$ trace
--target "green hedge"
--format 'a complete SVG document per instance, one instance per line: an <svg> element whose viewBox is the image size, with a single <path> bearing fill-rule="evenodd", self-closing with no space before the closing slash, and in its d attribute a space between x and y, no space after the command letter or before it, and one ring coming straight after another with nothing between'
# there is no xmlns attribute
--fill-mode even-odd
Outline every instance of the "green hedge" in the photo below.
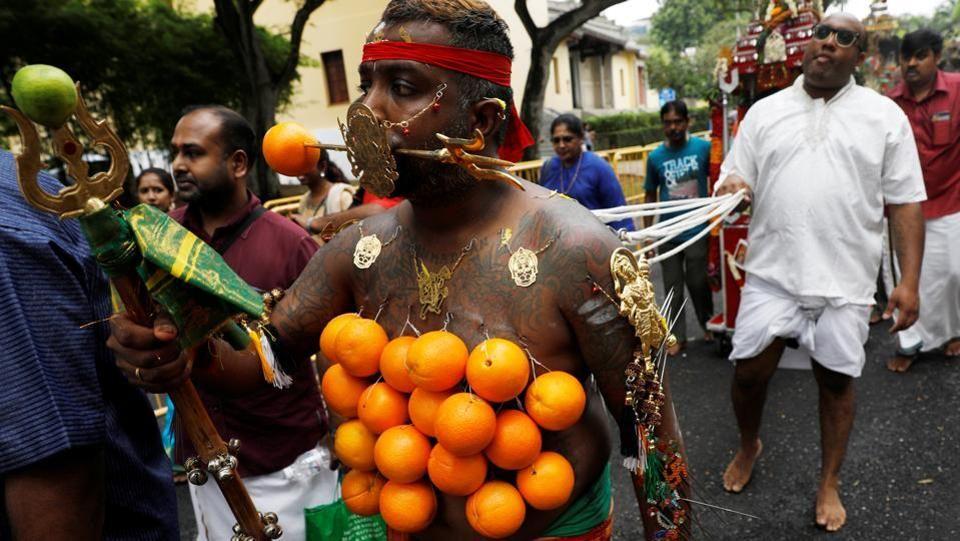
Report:
<svg viewBox="0 0 960 541"><path fill-rule="evenodd" d="M626 112L609 115L588 117L584 119L597 134L594 144L597 150L649 144L663 140L663 132L659 112ZM709 109L705 107L690 109L691 124L689 128L691 132L702 131L708 129L709 121Z"/></svg>

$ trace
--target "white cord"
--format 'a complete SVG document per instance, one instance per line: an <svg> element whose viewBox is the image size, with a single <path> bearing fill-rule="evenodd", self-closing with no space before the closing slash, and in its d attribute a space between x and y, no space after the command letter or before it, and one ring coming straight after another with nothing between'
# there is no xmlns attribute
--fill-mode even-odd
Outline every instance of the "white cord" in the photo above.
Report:
<svg viewBox="0 0 960 541"><path fill-rule="evenodd" d="M737 197L737 194L729 194L724 196L656 202L594 210L593 212L602 222L610 222L632 217L651 216L667 213L682 212L711 205L715 205L728 199Z"/></svg>
<svg viewBox="0 0 960 541"><path fill-rule="evenodd" d="M734 198L671 218L635 232L628 232L621 236L626 241L639 241L649 238L673 236L710 221L720 214L728 214L741 202Z"/></svg>
<svg viewBox="0 0 960 541"><path fill-rule="evenodd" d="M655 202L601 209L592 212L603 222L607 223L628 218L662 215L668 213L679 213L681 214L634 232L620 231L620 239L626 244L635 244L644 240L657 238L657 241L634 252L638 256L651 251L675 238L682 233L703 224L709 224L691 238L667 252L648 259L651 264L664 260L682 251L705 236L739 206L745 195L745 190L723 196Z"/></svg>

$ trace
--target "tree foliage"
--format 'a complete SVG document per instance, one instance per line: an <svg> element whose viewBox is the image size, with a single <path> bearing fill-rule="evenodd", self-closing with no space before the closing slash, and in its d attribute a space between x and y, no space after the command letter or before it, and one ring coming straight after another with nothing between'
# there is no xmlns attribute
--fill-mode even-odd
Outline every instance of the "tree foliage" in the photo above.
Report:
<svg viewBox="0 0 960 541"><path fill-rule="evenodd" d="M946 0L936 8L932 16L915 15L909 14L899 17L899 33L904 34L922 28L928 28L940 33L946 38L953 38L960 37L960 0Z"/></svg>
<svg viewBox="0 0 960 541"><path fill-rule="evenodd" d="M236 73L236 63L225 39L209 15L177 12L164 0L6 0L0 7L0 77L3 81L0 101L11 105L10 83L16 70L26 64L45 63L61 67L80 83L88 102L98 114L108 116L121 138L130 146L141 145L150 148L166 148L176 122L183 108L191 104L218 103L233 107L241 106L242 92ZM267 56L274 61L285 57L290 44L284 37L257 30L269 45ZM14 133L13 125L4 118L0 126L5 134ZM289 84L280 98L289 98Z"/></svg>
<svg viewBox="0 0 960 541"><path fill-rule="evenodd" d="M655 43L664 50L675 56L689 48L696 47L705 33L716 23L725 18L726 12L719 10L713 2L700 0L661 0L659 9L654 13L651 22L651 36Z"/></svg>

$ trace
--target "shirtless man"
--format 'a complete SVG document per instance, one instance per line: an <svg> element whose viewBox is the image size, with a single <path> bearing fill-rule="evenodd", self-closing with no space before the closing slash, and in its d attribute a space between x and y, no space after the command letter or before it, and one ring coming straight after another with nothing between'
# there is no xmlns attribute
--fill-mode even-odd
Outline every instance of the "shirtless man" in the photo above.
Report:
<svg viewBox="0 0 960 541"><path fill-rule="evenodd" d="M609 267L610 254L620 245L616 237L583 207L526 181L524 192L505 182L479 181L457 166L397 156L399 178L394 195L406 196L406 201L343 231L322 247L271 315L282 354L303 360L316 350L320 333L331 317L360 309L370 315L380 311L379 322L392 337L401 334L408 316L423 333L446 326L471 348L490 335L524 343L540 364L576 375L589 391L586 409L580 421L567 431L544 433L544 450L555 450L571 460L577 480L569 503L584 497L600 479L609 462L612 442L606 415L621 418L625 394L624 372L636 344L632 328L618 314L618 307L594 287L594 281L609 294L614 293ZM428 107L404 132L396 128L388 132L392 147L437 149L436 132L466 138L477 128L486 138L485 155L496 156L509 119L512 89L459 72L412 60L376 60L360 64L362 100L381 119L400 123ZM395 0L387 6L381 22L368 40L441 45L513 56L505 24L488 5L478 0ZM172 335L133 325L128 319L118 319L110 344L128 372L139 365L143 379L153 382L180 377L190 367L166 341ZM417 539L470 539L478 537L466 521L463 499L438 493L438 511L434 521ZM439 315L431 313L421 321L415 262L434 272L444 266L453 269ZM537 282L525 288L516 286L507 267L511 252L523 247L536 251L550 244L540 255ZM545 534L569 506L545 513L528 508L525 524L512 538L533 539ZM396 236L366 271L353 266L353 253L361 234L375 234L384 242ZM659 436L679 442L679 433L668 391ZM218 377L237 380L257 373L240 367L250 359L230 359L221 363L229 372ZM643 512L648 538L658 529L656 521ZM642 512L646 506L642 480L634 478ZM501 231L507 227L514 232L508 246L501 245ZM439 88L446 84L438 109L430 107ZM603 526L609 503L605 501L599 523L587 529ZM590 539L610 539L609 531Z"/></svg>

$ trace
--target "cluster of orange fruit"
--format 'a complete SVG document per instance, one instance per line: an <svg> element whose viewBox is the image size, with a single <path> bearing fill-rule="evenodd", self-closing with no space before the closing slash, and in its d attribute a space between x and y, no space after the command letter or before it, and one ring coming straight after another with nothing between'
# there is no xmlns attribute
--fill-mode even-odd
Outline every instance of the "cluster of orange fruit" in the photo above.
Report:
<svg viewBox="0 0 960 541"><path fill-rule="evenodd" d="M347 419L335 432L334 453L350 470L342 480L342 499L353 513L368 516L379 512L389 527L401 532L417 532L431 524L437 507L435 489L452 496L466 496L466 516L472 528L485 537L500 538L516 533L525 519L526 505L542 510L557 509L569 500L574 484L574 470L568 461L557 452L543 452L541 430L561 431L575 424L583 413L587 395L576 377L557 370L538 375L528 386L531 368L526 352L509 340L489 338L470 351L461 339L446 330L427 332L418 337L403 336L390 340L378 322L347 313L331 320L320 336L321 352L333 363L322 378L321 389L328 408ZM515 472L515 483L490 479L491 465L507 472ZM498 414L491 404L503 404L524 394L524 411L502 407ZM469 391L461 390L465 378Z"/></svg>

